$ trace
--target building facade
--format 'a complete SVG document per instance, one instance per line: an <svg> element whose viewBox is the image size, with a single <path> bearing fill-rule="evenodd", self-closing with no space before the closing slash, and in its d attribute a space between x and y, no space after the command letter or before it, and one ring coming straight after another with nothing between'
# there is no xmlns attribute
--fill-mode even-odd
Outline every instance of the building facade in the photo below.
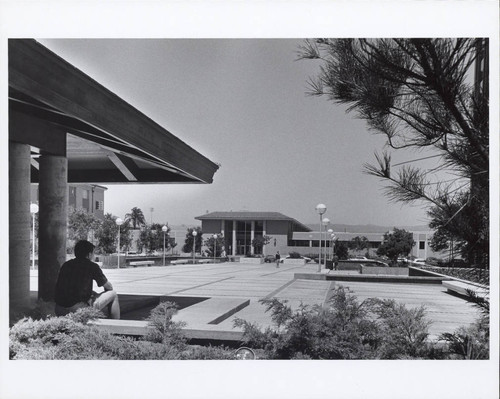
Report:
<svg viewBox="0 0 500 399"><path fill-rule="evenodd" d="M289 253L294 232L307 232L311 229L294 219L278 212L257 212L243 211L231 212L213 212L194 218L202 222L202 230L204 235L204 239L214 234L221 234L224 238L224 247L226 254L235 256L275 254L277 250L281 253ZM261 248L254 248L252 242L256 237L271 236L270 242Z"/></svg>
<svg viewBox="0 0 500 399"><path fill-rule="evenodd" d="M92 214L97 218L104 221L104 194L107 189L106 187L94 184L68 184L68 215L77 209L82 209ZM39 184L31 184L31 203L38 203L39 199Z"/></svg>
<svg viewBox="0 0 500 399"><path fill-rule="evenodd" d="M296 252L302 255L319 254L320 236L321 240L322 254L329 256L333 255L334 245L341 243L349 244L354 237L365 237L368 242L368 249L363 251L363 256L367 251L371 255L375 255L377 249L383 241L384 232L376 233L364 233L334 232L336 239L335 244L326 232L315 231L294 219L278 212L259 212L243 211L231 212L213 212L194 218L202 222L203 240L214 234L221 234L224 238L224 244L226 253L233 256L258 255L264 255L275 254L278 250L281 255L285 256L292 252ZM433 231L411 231L415 244L409 255L416 258L443 257L443 253L436 253L430 248L429 243L433 235ZM260 250L256 251L252 244L254 238L267 235L271 237L271 241Z"/></svg>

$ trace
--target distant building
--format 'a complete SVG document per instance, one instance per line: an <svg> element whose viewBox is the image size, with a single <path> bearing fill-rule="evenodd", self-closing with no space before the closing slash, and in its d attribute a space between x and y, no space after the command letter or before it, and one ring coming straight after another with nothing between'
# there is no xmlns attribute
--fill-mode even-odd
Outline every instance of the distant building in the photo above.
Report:
<svg viewBox="0 0 500 399"><path fill-rule="evenodd" d="M277 251L281 253L285 253L289 252L292 245L292 237L295 232L309 232L311 229L294 219L278 212L258 212L242 211L234 212L230 211L228 212L213 212L194 218L202 222L202 231L207 237L214 234L222 234L224 238L224 242L225 250L228 255L246 255L255 254L255 249L251 244L254 238L267 235L272 237L271 242L262 249L262 255L273 254Z"/></svg>
<svg viewBox="0 0 500 399"><path fill-rule="evenodd" d="M68 215L72 213L75 209L83 209L92 214L97 218L104 221L104 194L107 189L106 187L94 184L68 184ZM39 195L39 188L38 184L31 184L31 202L38 203Z"/></svg>
<svg viewBox="0 0 500 399"><path fill-rule="evenodd" d="M409 255L419 258L438 257L443 257L443 253L436 253L430 248L429 243L433 235L433 231L411 231L414 240L416 244L412 249ZM319 248L319 239L320 231L308 232L310 233L297 232L293 234L293 238L291 242L294 251L302 254L311 253L316 253L318 249L313 250L313 247ZM368 252L372 255L375 255L377 249L382 242L384 233L361 233L339 232L333 232L337 239L337 244L342 243L348 244L356 237L367 237L369 248L363 252ZM322 236L322 247L331 248L332 244L329 237L323 231Z"/></svg>
<svg viewBox="0 0 500 399"><path fill-rule="evenodd" d="M225 249L228 255L241 255L256 254L251 244L255 237L267 235L272 237L270 243L263 248L262 255L274 254L278 251L285 256L292 251L303 255L310 254L318 254L319 248L320 232L312 229L292 218L277 212L259 212L243 211L231 212L213 212L194 218L201 221L204 239L214 234L223 234ZM443 257L442 253L434 253L428 244L434 232L430 231L412 231L413 238L416 243L409 255L419 258L425 258L433 256ZM364 233L334 232L337 238L337 244L342 243L348 244L355 237L366 237L369 243L368 252L373 255L382 242L384 232L376 233ZM333 243L323 230L321 247L328 249L322 253L330 254L333 249Z"/></svg>

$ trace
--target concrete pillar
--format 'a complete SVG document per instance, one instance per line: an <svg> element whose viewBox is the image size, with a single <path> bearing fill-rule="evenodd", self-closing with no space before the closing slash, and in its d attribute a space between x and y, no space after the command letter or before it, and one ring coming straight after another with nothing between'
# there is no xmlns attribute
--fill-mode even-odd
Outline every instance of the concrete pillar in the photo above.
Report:
<svg viewBox="0 0 500 399"><path fill-rule="evenodd" d="M9 141L9 262L9 293L10 309L14 311L21 310L28 307L30 302L30 183L30 146L25 144Z"/></svg>
<svg viewBox="0 0 500 399"><path fill-rule="evenodd" d="M267 221L265 219L263 222L263 236L266 236ZM263 253L263 256L266 256L267 255L266 246L268 245L264 245L262 249Z"/></svg>
<svg viewBox="0 0 500 399"><path fill-rule="evenodd" d="M222 220L221 223L221 232L222 236L225 236L224 228L225 224L225 220Z"/></svg>
<svg viewBox="0 0 500 399"><path fill-rule="evenodd" d="M237 221L233 220L233 224L232 239L232 255L235 256L236 254L236 222Z"/></svg>
<svg viewBox="0 0 500 399"><path fill-rule="evenodd" d="M68 205L67 172L67 158L63 156L49 155L42 155L40 159L39 182L39 273L38 285L39 299L53 302L55 285L59 269L66 260L67 209Z"/></svg>
<svg viewBox="0 0 500 399"><path fill-rule="evenodd" d="M251 244L252 244L253 241L255 237L255 221L251 221L251 238L250 236ZM254 247L253 245L250 245L251 249L251 255L254 255Z"/></svg>

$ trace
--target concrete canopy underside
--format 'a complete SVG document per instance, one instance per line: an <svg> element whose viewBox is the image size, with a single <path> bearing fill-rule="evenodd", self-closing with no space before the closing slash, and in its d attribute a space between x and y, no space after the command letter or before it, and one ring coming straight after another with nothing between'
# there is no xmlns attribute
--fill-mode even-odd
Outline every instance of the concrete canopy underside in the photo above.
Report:
<svg viewBox="0 0 500 399"><path fill-rule="evenodd" d="M9 284L11 308L24 308L29 302L30 207L29 189L30 183L39 183L39 298L52 301L57 272L66 258L67 183L127 184L148 183L199 183L210 184L219 166L202 155L100 84L34 40L28 39L12 39L8 41L9 115Z"/></svg>
<svg viewBox="0 0 500 399"><path fill-rule="evenodd" d="M218 166L186 144L110 91L34 40L9 40L9 138L50 153L62 151L52 145L48 126L69 133L67 139L66 156L68 160L68 183L211 183ZM46 127L43 134L30 128L33 123ZM32 166L32 182L38 182L37 168Z"/></svg>

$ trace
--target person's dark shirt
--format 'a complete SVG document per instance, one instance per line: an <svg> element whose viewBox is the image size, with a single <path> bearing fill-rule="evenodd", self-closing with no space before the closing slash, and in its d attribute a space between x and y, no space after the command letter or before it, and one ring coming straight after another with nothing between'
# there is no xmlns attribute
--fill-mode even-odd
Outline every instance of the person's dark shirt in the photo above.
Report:
<svg viewBox="0 0 500 399"><path fill-rule="evenodd" d="M280 259L280 254L276 254L275 258L278 259Z"/></svg>
<svg viewBox="0 0 500 399"><path fill-rule="evenodd" d="M99 287L103 286L108 281L98 264L95 263L86 258L76 258L64 263L60 269L56 285L55 294L55 301L59 306L66 307L70 307L79 302L87 302L91 298L93 282L94 279Z"/></svg>

